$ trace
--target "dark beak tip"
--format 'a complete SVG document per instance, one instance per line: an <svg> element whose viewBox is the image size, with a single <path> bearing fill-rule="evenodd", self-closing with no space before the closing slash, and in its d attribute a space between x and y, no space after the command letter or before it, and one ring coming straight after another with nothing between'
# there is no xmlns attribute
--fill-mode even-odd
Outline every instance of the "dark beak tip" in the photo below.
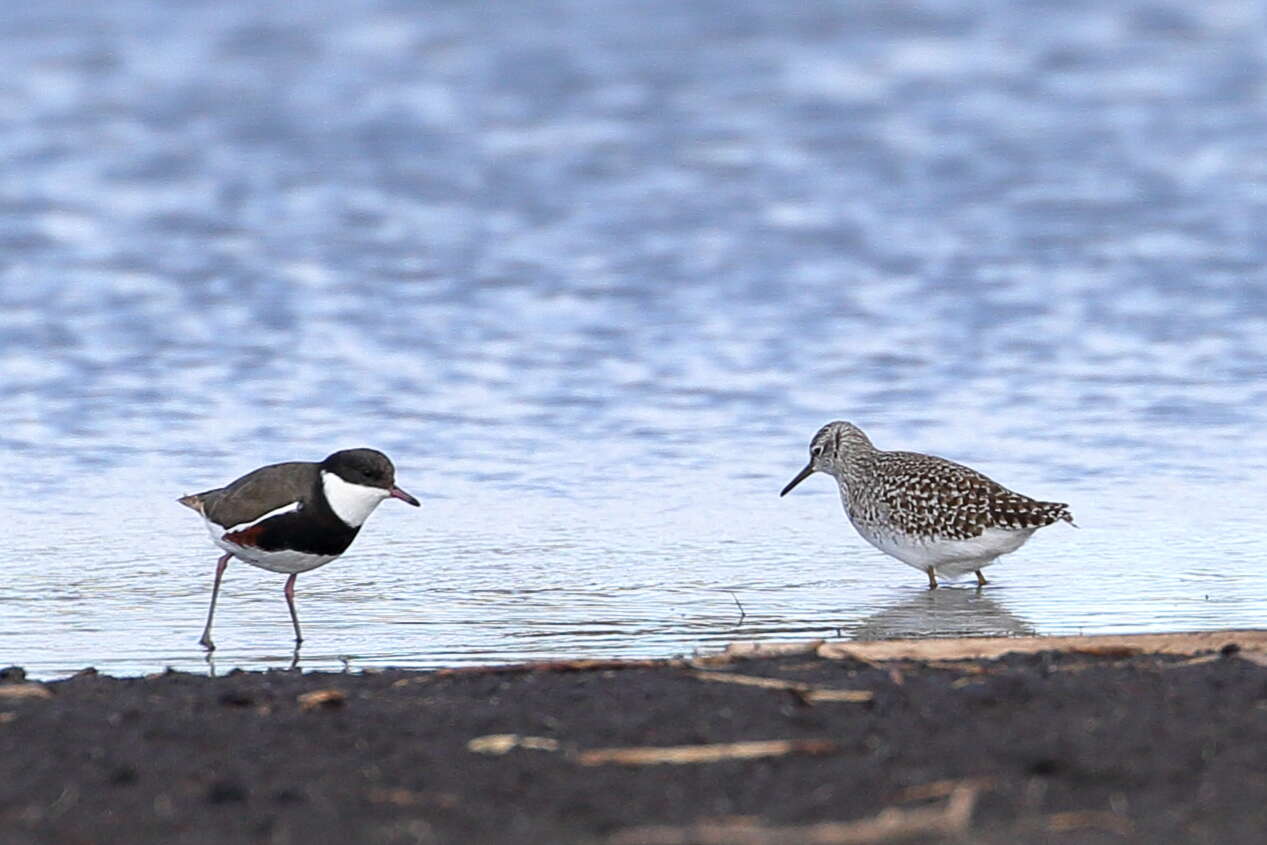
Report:
<svg viewBox="0 0 1267 845"><path fill-rule="evenodd" d="M390 495L395 498L397 498L415 507L420 507L420 502L414 497L398 487L393 487L390 491Z"/></svg>
<svg viewBox="0 0 1267 845"><path fill-rule="evenodd" d="M805 467L780 493L780 497L783 497L808 477L815 471L812 464Z"/></svg>

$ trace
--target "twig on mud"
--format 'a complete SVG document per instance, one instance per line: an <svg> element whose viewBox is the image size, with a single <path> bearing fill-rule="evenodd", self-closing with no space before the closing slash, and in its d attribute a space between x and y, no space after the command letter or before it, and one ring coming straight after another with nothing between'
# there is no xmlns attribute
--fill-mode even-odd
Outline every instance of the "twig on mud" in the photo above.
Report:
<svg viewBox="0 0 1267 845"><path fill-rule="evenodd" d="M1165 670L1188 667L1190 666L1216 662L1226 659L1223 655L1217 653L1215 654L1203 655L1190 658L1182 661L1171 663L1162 663L1158 668ZM1238 656L1246 656L1242 654Z"/></svg>
<svg viewBox="0 0 1267 845"><path fill-rule="evenodd" d="M514 749L519 748L531 750L556 751L560 749L560 743L555 739L547 737L524 736L517 734L494 734L474 738L467 742L467 749L476 753L501 756Z"/></svg>
<svg viewBox="0 0 1267 845"><path fill-rule="evenodd" d="M870 818L852 822L831 822L791 826L767 826L749 823L699 823L683 827L651 826L625 829L608 838L609 845L868 845L930 835L953 835L968 830L980 786L974 782L963 782L952 789L943 806L909 809L890 807Z"/></svg>
<svg viewBox="0 0 1267 845"><path fill-rule="evenodd" d="M369 789L365 795L366 799L375 804L385 804L403 807L426 805L439 808L448 809L458 806L460 802L460 797L452 793L424 791L415 791L402 788L379 787Z"/></svg>
<svg viewBox="0 0 1267 845"><path fill-rule="evenodd" d="M728 644L717 657L723 662L730 662L747 659L759 659L781 657L814 655L825 641L820 639L802 642L773 642L739 641Z"/></svg>
<svg viewBox="0 0 1267 845"><path fill-rule="evenodd" d="M346 699L345 692L335 689L325 689L305 693L296 697L301 709L305 711L311 711L323 709L333 709L344 706Z"/></svg>
<svg viewBox="0 0 1267 845"><path fill-rule="evenodd" d="M935 781L906 788L897 796L900 803L946 797L954 793L957 788L970 787L983 791L990 789L994 782L992 778L984 778L955 779Z"/></svg>
<svg viewBox="0 0 1267 845"><path fill-rule="evenodd" d="M1129 819L1111 811L1072 811L1049 814L1041 819L1043 827L1048 831L1061 832L1085 829L1093 829L1105 831L1125 837L1134 834L1134 827Z"/></svg>
<svg viewBox="0 0 1267 845"><path fill-rule="evenodd" d="M974 637L947 639L830 642L820 646L817 656L827 659L867 659L875 661L908 660L991 660L1010 653L1030 654L1045 651L1054 651L1104 657L1162 654L1191 656L1210 651L1220 651L1232 643L1247 651L1267 652L1267 630L1224 630L1211 632L1085 636ZM1124 650L1137 650L1138 654L1126 655Z"/></svg>
<svg viewBox="0 0 1267 845"><path fill-rule="evenodd" d="M54 697L47 687L38 683L19 683L15 684L0 685L0 699L49 699Z"/></svg>
<svg viewBox="0 0 1267 845"><path fill-rule="evenodd" d="M865 690L849 690L818 688L803 682L757 676L718 672L696 670L688 673L690 677L705 681L725 683L792 692L805 702L824 701L835 701L859 703L870 701L874 696L873 692Z"/></svg>
<svg viewBox="0 0 1267 845"><path fill-rule="evenodd" d="M922 665L925 668L956 672L961 674L974 675L987 674L986 668L977 664L967 662L935 661L924 661Z"/></svg>
<svg viewBox="0 0 1267 845"><path fill-rule="evenodd" d="M1095 644L1079 645L1064 649L1062 653L1096 657L1113 658L1127 658L1137 656L1144 653L1144 649L1135 646L1116 644L1099 645Z"/></svg>
<svg viewBox="0 0 1267 845"><path fill-rule="evenodd" d="M666 764L696 764L803 754L816 756L838 751L837 742L825 739L768 740L677 746L645 746L602 748L580 751L567 748L557 739L515 734L491 734L468 740L467 749L472 752L498 757L516 749L562 752L571 760L585 767L610 764L634 766Z"/></svg>
<svg viewBox="0 0 1267 845"><path fill-rule="evenodd" d="M511 674L558 673L636 669L680 668L687 665L686 661L679 659L575 659L577 660L545 661L485 666L472 666L438 669L419 679L407 678L401 680L409 683L422 682L436 678Z"/></svg>
<svg viewBox="0 0 1267 845"><path fill-rule="evenodd" d="M1236 658L1245 660L1260 666L1267 666L1267 655L1261 652L1254 652L1243 650L1235 654Z"/></svg>
<svg viewBox="0 0 1267 845"><path fill-rule="evenodd" d="M807 739L803 740L776 740L659 747L650 746L615 748L601 748L575 753L574 760L581 765L590 766L609 764L627 765L690 764L784 756L796 754L819 755L834 753L839 749L836 742L824 739Z"/></svg>

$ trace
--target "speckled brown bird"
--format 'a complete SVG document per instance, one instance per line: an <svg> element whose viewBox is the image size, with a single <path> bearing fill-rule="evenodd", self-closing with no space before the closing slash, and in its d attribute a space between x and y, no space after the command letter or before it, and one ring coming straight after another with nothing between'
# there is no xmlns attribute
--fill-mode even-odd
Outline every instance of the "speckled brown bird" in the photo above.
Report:
<svg viewBox="0 0 1267 845"><path fill-rule="evenodd" d="M817 470L836 478L847 515L859 534L878 549L927 574L930 590L938 587L937 576L953 577L975 571L979 587L987 583L981 570L999 557L1019 549L1037 529L1061 521L1074 524L1067 504L1035 500L1006 488L974 469L942 458L920 453L878 450L857 426L841 420L826 424L811 440L809 464L780 492L782 497Z"/></svg>

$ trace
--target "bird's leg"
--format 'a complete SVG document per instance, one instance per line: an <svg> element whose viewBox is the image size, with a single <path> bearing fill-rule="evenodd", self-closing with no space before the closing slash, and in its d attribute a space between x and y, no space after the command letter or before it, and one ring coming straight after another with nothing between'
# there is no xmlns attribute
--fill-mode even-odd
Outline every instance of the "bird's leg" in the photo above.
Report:
<svg viewBox="0 0 1267 845"><path fill-rule="evenodd" d="M975 574L977 579L978 587L983 587L989 583L985 577L980 569L976 569Z"/></svg>
<svg viewBox="0 0 1267 845"><path fill-rule="evenodd" d="M218 561L214 579L213 590L206 624L199 643L209 651L213 651L215 647L211 637L212 623L222 576L232 555L231 553L225 553Z"/></svg>
<svg viewBox="0 0 1267 845"><path fill-rule="evenodd" d="M293 573L289 578L286 583L284 592L286 597L295 633L295 638L296 646L303 642L294 602L294 586L298 573Z"/></svg>
<svg viewBox="0 0 1267 845"><path fill-rule="evenodd" d="M930 565L926 570L929 581L929 590L938 589L938 583L935 576L934 568Z"/></svg>

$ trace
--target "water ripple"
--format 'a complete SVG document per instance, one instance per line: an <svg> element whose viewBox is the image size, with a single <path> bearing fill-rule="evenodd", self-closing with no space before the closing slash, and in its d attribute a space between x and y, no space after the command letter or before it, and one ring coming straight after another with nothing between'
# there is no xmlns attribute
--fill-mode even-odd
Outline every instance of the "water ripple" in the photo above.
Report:
<svg viewBox="0 0 1267 845"><path fill-rule="evenodd" d="M1262 625L1267 583L1253 552L1264 503L1267 330L1261 144L1267 110L1256 92L1266 56L1251 4L1127 0L1111 4L799 4L646 2L630 17L616 4L553 0L499 6L437 5L424 16L390 0L261 7L50 0L5 15L0 150L13 165L0 173L0 437L7 468L0 517L8 528L0 655L46 677L90 664L121 673L203 665L195 644L215 556L199 526L172 500L269 461L314 457L362 442L388 450L425 510L380 512L346 559L299 581L311 667L418 665L558 656L683 654L732 639L1142 630ZM976 465L1015 488L1072 504L1083 530L1049 529L998 569L992 590L921 593L918 576L853 537L827 481L777 500L819 424L841 416L862 423L881 446L931 451ZM218 665L259 666L290 659L280 582L240 565L226 579Z"/></svg>

